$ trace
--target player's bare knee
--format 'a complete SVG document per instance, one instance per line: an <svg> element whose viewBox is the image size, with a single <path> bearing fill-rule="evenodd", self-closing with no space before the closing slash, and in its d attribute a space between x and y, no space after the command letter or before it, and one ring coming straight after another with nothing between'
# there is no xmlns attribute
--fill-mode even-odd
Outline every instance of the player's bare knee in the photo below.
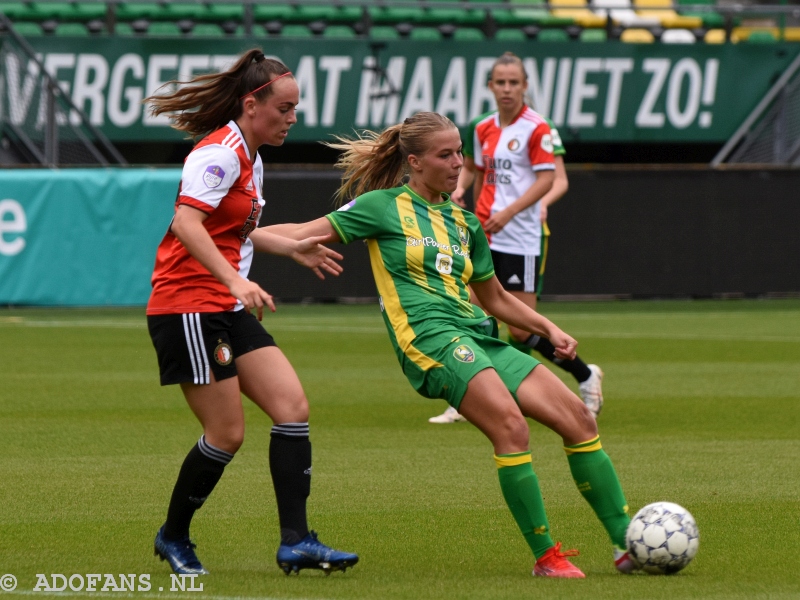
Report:
<svg viewBox="0 0 800 600"><path fill-rule="evenodd" d="M515 447L519 447L520 449L524 449L528 447L530 437L528 424L524 417L519 413L509 413L504 420L503 424L504 430L504 439Z"/></svg>
<svg viewBox="0 0 800 600"><path fill-rule="evenodd" d="M244 439L244 427L229 427L224 429L220 429L210 432L205 432L206 441L213 446L230 454L235 454L239 449L243 443Z"/></svg>
<svg viewBox="0 0 800 600"><path fill-rule="evenodd" d="M585 441L597 436L598 432L597 422L595 417L592 413L582 402L578 402L575 409L574 416L574 422L571 428L576 432L574 436L581 438L581 441Z"/></svg>
<svg viewBox="0 0 800 600"><path fill-rule="evenodd" d="M307 422L309 418L309 406L308 401L304 394L301 393L287 398L281 403L280 415L278 420L282 422L301 423Z"/></svg>

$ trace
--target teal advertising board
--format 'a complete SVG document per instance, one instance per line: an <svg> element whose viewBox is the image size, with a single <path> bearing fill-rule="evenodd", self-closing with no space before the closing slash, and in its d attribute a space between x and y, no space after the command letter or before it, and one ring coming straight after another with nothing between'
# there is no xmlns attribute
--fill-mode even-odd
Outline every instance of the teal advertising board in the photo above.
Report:
<svg viewBox="0 0 800 600"><path fill-rule="evenodd" d="M377 50L366 41L320 41L131 39L121 38L74 39L42 38L29 39L49 70L108 137L115 141L180 140L182 134L170 129L167 119L150 117L140 102L170 79L189 80L193 75L226 67L242 50L259 45L269 55L280 57L294 73L300 86L299 121L290 134L290 141L322 140L360 128L381 129L419 111L432 110L449 115L461 127L493 105L485 83L494 58L509 50L523 58L530 78L530 92L536 110L554 119L566 141L599 142L724 142L729 138L800 50L797 44L756 45L740 44L709 45L550 43L383 42ZM36 68L10 53L4 56L1 108L31 131L42 114L40 93L32 84Z"/></svg>
<svg viewBox="0 0 800 600"><path fill-rule="evenodd" d="M157 245L167 229L174 209L173 204L180 176L178 169L150 170L77 169L73 170L0 170L0 304L67 305L77 306L102 305L144 305L150 294L150 281Z"/></svg>

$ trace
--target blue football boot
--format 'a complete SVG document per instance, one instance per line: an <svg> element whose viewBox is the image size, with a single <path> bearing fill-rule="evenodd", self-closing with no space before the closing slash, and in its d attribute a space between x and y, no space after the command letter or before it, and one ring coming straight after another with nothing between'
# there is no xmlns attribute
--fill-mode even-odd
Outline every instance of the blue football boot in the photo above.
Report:
<svg viewBox="0 0 800 600"><path fill-rule="evenodd" d="M277 554L277 564L288 576L293 572L298 573L302 569L318 569L323 570L327 576L333 571L344 571L358 562L359 558L356 554L338 551L325 545L318 540L316 532L312 531L297 544L291 545L280 544Z"/></svg>
<svg viewBox="0 0 800 600"><path fill-rule="evenodd" d="M154 555L159 556L162 561L166 560L176 574L190 574L205 575L209 573L201 564L194 551L195 545L188 537L175 541L170 541L163 537L163 526L159 530L155 538L154 545Z"/></svg>

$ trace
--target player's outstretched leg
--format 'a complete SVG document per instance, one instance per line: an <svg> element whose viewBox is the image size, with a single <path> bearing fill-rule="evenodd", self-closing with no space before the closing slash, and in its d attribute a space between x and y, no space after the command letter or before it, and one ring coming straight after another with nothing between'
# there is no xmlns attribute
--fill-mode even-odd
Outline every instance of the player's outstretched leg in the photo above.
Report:
<svg viewBox="0 0 800 600"><path fill-rule="evenodd" d="M159 529L154 542L154 551L155 555L168 562L176 574L207 574L208 572L199 561L194 551L195 546L189 539L189 527L194 514L204 503L213 490L222 475L226 465L232 460L233 455L209 444L203 435L187 456L182 466L173 491L165 524Z"/></svg>
<svg viewBox="0 0 800 600"><path fill-rule="evenodd" d="M627 502L611 460L602 448L599 435L584 442L564 447L571 472L578 489L590 505L605 528L612 542L615 565L620 572L631 573L635 567L626 550L626 532L630 519Z"/></svg>

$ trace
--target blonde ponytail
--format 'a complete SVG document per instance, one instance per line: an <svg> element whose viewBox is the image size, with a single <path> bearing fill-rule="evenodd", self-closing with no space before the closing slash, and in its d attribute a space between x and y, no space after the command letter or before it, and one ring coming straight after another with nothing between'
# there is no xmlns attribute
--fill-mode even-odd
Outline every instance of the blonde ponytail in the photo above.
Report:
<svg viewBox="0 0 800 600"><path fill-rule="evenodd" d="M348 198L353 198L373 190L394 188L401 184L406 172L406 159L410 154L421 155L428 149L430 135L444 129L456 128L455 124L448 118L436 113L422 112L405 119L403 123L389 127L382 132L364 131L355 138L347 138L336 136L336 142L325 143L325 145L343 152L335 166L343 171L342 183L336 195L339 205Z"/></svg>

